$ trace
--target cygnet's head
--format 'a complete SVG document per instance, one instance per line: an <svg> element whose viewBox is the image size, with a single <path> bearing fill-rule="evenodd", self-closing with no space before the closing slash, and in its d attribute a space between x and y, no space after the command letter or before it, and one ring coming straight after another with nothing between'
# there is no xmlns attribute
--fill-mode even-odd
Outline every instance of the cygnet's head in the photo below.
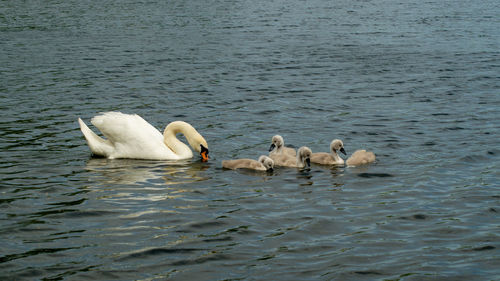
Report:
<svg viewBox="0 0 500 281"><path fill-rule="evenodd" d="M274 162L271 158L267 157L269 156L261 155L258 160L259 162L263 164L267 171L273 171L274 166Z"/></svg>
<svg viewBox="0 0 500 281"><path fill-rule="evenodd" d="M303 167L310 167L310 158L312 154L312 150L305 146L303 146L299 148L297 152L297 157L298 161L302 168Z"/></svg>
<svg viewBox="0 0 500 281"><path fill-rule="evenodd" d="M284 146L284 141L281 135L276 135L272 137L272 143L269 149L269 151L273 151L275 149L277 150Z"/></svg>
<svg viewBox="0 0 500 281"><path fill-rule="evenodd" d="M343 143L342 141L338 139L335 139L331 142L330 147L330 151L336 153L338 151L342 152L345 156L346 154L346 153L344 149Z"/></svg>

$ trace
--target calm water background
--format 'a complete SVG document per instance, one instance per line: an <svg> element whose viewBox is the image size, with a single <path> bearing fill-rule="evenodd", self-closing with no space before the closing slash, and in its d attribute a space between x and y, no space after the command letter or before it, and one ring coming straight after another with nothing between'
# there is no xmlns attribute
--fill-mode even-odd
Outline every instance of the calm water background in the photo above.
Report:
<svg viewBox="0 0 500 281"><path fill-rule="evenodd" d="M348 0L154 1L0 1L0 178L0 279L92 280L500 280L500 169L500 74L500 5L498 1ZM179 119L192 123L209 141L212 161L202 164L198 158L182 162L93 159L77 125L78 116L88 122L96 113L113 110L139 114L162 131L167 122ZM375 164L357 168L313 166L310 170L280 169L271 174L227 171L220 168L221 159L256 157L267 152L272 135L279 133L292 146L308 145L313 151L326 151L332 138L343 138L348 155L361 147L371 150L379 157Z"/></svg>

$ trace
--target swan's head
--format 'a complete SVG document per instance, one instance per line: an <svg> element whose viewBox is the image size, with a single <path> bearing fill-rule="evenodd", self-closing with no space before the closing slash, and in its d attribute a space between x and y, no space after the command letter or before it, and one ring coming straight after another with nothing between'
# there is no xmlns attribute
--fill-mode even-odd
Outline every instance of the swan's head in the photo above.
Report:
<svg viewBox="0 0 500 281"><path fill-rule="evenodd" d="M267 156L263 155L259 157L258 161L265 167L267 171L272 172L274 167L274 161L270 158Z"/></svg>
<svg viewBox="0 0 500 281"><path fill-rule="evenodd" d="M305 146L303 146L298 149L297 154L298 164L302 166L300 167L310 167L310 158L312 154L312 153L311 149Z"/></svg>
<svg viewBox="0 0 500 281"><path fill-rule="evenodd" d="M208 157L209 150L208 149L208 145L206 141L202 136L198 134L198 136L193 139L189 141L190 144L193 149L199 153L202 159L202 162L204 162L208 161L209 158Z"/></svg>
<svg viewBox="0 0 500 281"><path fill-rule="evenodd" d="M207 147L202 144L200 144L200 156L202 157L202 161L204 162L208 161L209 157L208 159L208 154L209 152Z"/></svg>
<svg viewBox="0 0 500 281"><path fill-rule="evenodd" d="M164 141L167 146L171 143L172 139L176 139L176 134L180 133L184 134L189 144L193 149L199 153L202 158L204 162L208 160L208 145L206 141L197 131L193 126L186 122L182 121L174 121L167 125L164 132Z"/></svg>
<svg viewBox="0 0 500 281"><path fill-rule="evenodd" d="M284 141L281 135L276 135L272 137L272 143L269 149L269 151L278 150L282 147L284 146Z"/></svg>
<svg viewBox="0 0 500 281"><path fill-rule="evenodd" d="M343 143L342 141L338 139L334 139L331 143L330 145L330 149L332 153L336 153L338 151L342 152L345 156L346 154L346 153L344 149Z"/></svg>

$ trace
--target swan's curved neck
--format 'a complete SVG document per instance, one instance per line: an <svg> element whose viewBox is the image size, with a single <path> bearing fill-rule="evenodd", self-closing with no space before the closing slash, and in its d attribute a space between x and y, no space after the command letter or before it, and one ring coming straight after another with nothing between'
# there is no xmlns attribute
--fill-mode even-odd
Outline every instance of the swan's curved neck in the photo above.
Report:
<svg viewBox="0 0 500 281"><path fill-rule="evenodd" d="M175 137L178 133L182 133L189 142L193 137L196 133L197 134L196 130L190 125L182 121L174 121L167 126L164 131L163 135L165 144L177 155L181 158L192 158L193 154L190 148L185 144Z"/></svg>

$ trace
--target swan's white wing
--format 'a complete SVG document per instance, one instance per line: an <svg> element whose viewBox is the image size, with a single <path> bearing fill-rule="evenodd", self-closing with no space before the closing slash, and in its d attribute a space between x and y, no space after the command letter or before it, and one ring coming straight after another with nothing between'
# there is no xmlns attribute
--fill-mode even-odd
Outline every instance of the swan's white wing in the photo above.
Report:
<svg viewBox="0 0 500 281"><path fill-rule="evenodd" d="M141 117L137 115L128 114L124 114L120 112L106 112L92 118L91 123L99 129L107 139L114 143L119 142L131 142L141 140L146 140L152 138L162 141L163 137L160 132Z"/></svg>
<svg viewBox="0 0 500 281"><path fill-rule="evenodd" d="M115 152L113 157L119 158L123 157L132 158L157 159L174 159L178 158L164 143L163 135L155 128L141 117L137 115L124 114L120 112L107 112L92 118L91 123L99 129L102 133L115 147Z"/></svg>

